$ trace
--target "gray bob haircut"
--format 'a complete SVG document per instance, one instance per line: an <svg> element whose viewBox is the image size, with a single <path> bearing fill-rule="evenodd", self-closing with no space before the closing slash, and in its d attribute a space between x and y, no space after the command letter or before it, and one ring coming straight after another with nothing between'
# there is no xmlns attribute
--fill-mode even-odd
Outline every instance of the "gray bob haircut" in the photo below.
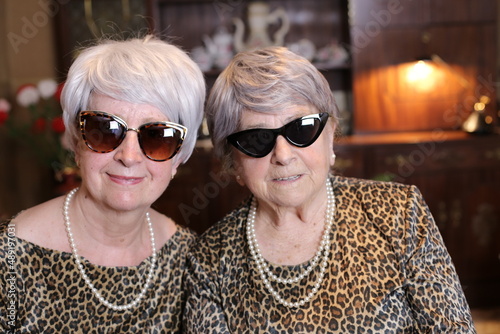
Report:
<svg viewBox="0 0 500 334"><path fill-rule="evenodd" d="M84 49L80 52L70 68L61 96L64 122L66 127L65 142L69 149L75 151L80 133L77 116L80 111L91 108L93 93L99 93L115 99L132 103L152 105L164 113L169 121L181 124L188 128L187 135L179 153L174 157L175 161L186 162L192 153L196 143L198 130L202 120L206 88L202 72L193 60L180 48L151 35L141 38L133 38L126 40L102 40L96 45Z"/></svg>
<svg viewBox="0 0 500 334"><path fill-rule="evenodd" d="M255 112L268 113L274 113L289 107L301 105L307 105L315 107L318 111L328 113L336 124L338 123L338 109L328 82L322 74L307 60L283 47L268 47L252 51L242 52L236 55L215 82L207 99L206 110L207 123L211 136L215 155L222 160L223 168L228 172L232 172L234 168L230 144L226 141L227 136L239 130L241 116L243 112L250 110Z"/></svg>

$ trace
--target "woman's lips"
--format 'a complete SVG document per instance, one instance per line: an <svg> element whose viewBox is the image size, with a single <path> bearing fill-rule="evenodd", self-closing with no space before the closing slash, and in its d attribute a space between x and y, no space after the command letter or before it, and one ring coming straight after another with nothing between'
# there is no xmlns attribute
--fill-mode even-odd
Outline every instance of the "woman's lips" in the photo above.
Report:
<svg viewBox="0 0 500 334"><path fill-rule="evenodd" d="M281 181L279 182L292 181L297 180L302 175L292 175L294 176L283 177L275 178L274 181Z"/></svg>
<svg viewBox="0 0 500 334"><path fill-rule="evenodd" d="M112 174L108 174L111 180L116 183L126 185L132 185L137 184L141 182L143 178L139 177L134 177L124 176Z"/></svg>

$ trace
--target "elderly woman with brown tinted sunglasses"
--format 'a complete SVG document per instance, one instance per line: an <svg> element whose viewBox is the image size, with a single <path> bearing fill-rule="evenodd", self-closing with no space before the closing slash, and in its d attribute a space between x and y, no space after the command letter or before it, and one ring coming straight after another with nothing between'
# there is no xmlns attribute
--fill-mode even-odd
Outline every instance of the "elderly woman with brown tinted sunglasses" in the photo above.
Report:
<svg viewBox="0 0 500 334"><path fill-rule="evenodd" d="M186 288L188 295L184 331L191 333L474 333L469 309L453 265L431 215L418 190L414 186L355 179L329 175L331 167L334 163L334 135L338 117L337 109L329 84L311 63L283 48L275 47L238 54L218 78L207 101L206 112L215 152L240 184L247 187L253 196L207 231L193 247L190 253Z"/></svg>
<svg viewBox="0 0 500 334"><path fill-rule="evenodd" d="M121 41L104 41L80 52L69 71L62 95L62 100L68 145L73 151L82 176L81 186L67 194L22 212L11 220L0 225L0 253L12 250L13 263L1 262L0 325L2 332L65 333L179 333L184 297L181 287L187 249L195 238L193 233L152 208L152 204L164 191L175 174L179 165L188 159L193 150L202 116L205 91L204 79L199 68L181 49L152 36ZM7 281L9 272L14 273L14 281ZM7 294L6 285L11 287L12 294Z"/></svg>

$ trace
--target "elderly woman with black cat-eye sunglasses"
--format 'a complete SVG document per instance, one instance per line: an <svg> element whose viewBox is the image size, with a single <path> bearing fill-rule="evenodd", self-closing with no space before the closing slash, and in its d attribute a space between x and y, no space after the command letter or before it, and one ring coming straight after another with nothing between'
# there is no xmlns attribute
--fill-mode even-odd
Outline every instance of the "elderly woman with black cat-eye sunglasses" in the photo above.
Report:
<svg viewBox="0 0 500 334"><path fill-rule="evenodd" d="M186 252L196 238L195 233L150 207L165 190L180 164L189 158L195 146L197 130L201 122L206 89L202 72L189 56L179 48L151 35L123 40L104 40L81 51L70 68L61 97L66 129L65 142L74 153L81 175L81 185L67 194L23 211L11 220L0 224L0 253L6 251L11 243L5 228L15 226L17 257L12 269L18 276L13 285L16 295L16 319L10 323L5 310L0 310L0 332L73 333L79 332L104 333L179 333L185 296L182 290ZM2 260L0 272L4 274L11 271ZM7 301L6 290L1 289L0 300Z"/></svg>
<svg viewBox="0 0 500 334"><path fill-rule="evenodd" d="M190 251L186 284L187 300L184 324L184 333L420 333L437 332L472 333L474 329L469 309L454 267L430 212L418 190L413 186L387 182L378 182L331 175L330 170L335 161L334 142L338 113L328 82L310 62L282 47L270 47L238 54L218 77L207 100L206 113L215 153L238 182L250 190L252 196L205 232Z"/></svg>

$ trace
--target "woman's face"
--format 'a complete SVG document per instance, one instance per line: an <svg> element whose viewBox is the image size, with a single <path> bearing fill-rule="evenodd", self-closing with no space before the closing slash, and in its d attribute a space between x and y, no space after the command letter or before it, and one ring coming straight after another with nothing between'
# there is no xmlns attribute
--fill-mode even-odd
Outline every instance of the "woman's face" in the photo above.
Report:
<svg viewBox="0 0 500 334"><path fill-rule="evenodd" d="M331 167L334 162L333 151L334 123L329 119L322 133L312 145L302 148L291 145L283 136L278 135L274 149L263 158L254 158L246 155L233 147L233 154L238 182L242 185L246 185L253 194L261 201L273 206L288 207L300 207L326 194L320 189L323 189ZM294 106L279 113L268 114L246 111L242 114L240 131L252 128L278 128L298 118L319 112L312 106Z"/></svg>
<svg viewBox="0 0 500 334"><path fill-rule="evenodd" d="M138 140L138 134L134 131L128 131L122 143L113 151L106 153L97 153L89 149L80 137L75 154L76 160L80 165L82 180L82 189L88 193L98 203L118 211L128 211L148 207L162 194L168 185L178 166L171 160L160 162L150 160L142 153ZM145 123L159 121L169 121L159 109L150 105L131 103L117 100L104 95L95 94L92 99L91 110L101 111L118 116L126 122L129 128L137 128Z"/></svg>

